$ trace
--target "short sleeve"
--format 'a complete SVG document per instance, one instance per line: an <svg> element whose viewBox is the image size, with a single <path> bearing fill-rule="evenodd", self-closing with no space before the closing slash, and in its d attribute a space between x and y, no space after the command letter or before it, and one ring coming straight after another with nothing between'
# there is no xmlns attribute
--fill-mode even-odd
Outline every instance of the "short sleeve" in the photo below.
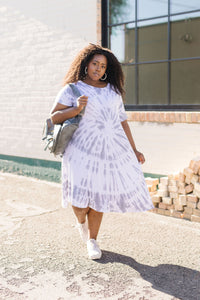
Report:
<svg viewBox="0 0 200 300"><path fill-rule="evenodd" d="M127 114L126 114L123 102L121 95L120 97L119 112L120 123L121 122L122 122L126 120L127 120Z"/></svg>
<svg viewBox="0 0 200 300"><path fill-rule="evenodd" d="M74 106L75 102L75 98L73 94L73 92L69 85L67 85L63 87L57 95L55 101L55 103L59 103L66 106Z"/></svg>

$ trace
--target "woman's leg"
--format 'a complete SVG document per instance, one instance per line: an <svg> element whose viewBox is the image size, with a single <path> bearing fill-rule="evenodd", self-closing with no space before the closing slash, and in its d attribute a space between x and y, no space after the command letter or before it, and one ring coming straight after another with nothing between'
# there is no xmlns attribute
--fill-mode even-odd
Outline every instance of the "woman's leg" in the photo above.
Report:
<svg viewBox="0 0 200 300"><path fill-rule="evenodd" d="M87 208L80 208L73 206L72 206L74 213L78 221L78 223L82 224L85 223L86 219L86 215L87 215L90 209L89 207Z"/></svg>
<svg viewBox="0 0 200 300"><path fill-rule="evenodd" d="M102 212L98 212L88 207L86 208L80 208L73 206L72 205L73 210L78 221L78 223L83 224L86 222L86 215L88 219L89 238L90 239L94 239L96 240L102 220L103 214Z"/></svg>
<svg viewBox="0 0 200 300"><path fill-rule="evenodd" d="M80 208L73 206L72 206L74 213L77 219L77 224L76 226L78 230L82 240L85 244L88 240L89 236L88 226L86 218L88 212L90 208Z"/></svg>
<svg viewBox="0 0 200 300"><path fill-rule="evenodd" d="M88 213L88 222L89 236L89 240L87 241L87 245L88 255L90 259L100 259L102 255L102 252L99 247L97 242L96 241L99 230L101 223L103 215L103 213L95 211L96 210L90 209Z"/></svg>
<svg viewBox="0 0 200 300"><path fill-rule="evenodd" d="M78 221L78 224L77 224L79 232L81 237L84 242L87 242L88 255L90 259L100 259L102 255L102 253L96 241L103 215L103 213L99 212L96 211L88 207L89 208L80 208L72 206L74 212ZM86 220L86 216L87 216L88 224L87 224Z"/></svg>
<svg viewBox="0 0 200 300"><path fill-rule="evenodd" d="M102 212L98 212L90 208L89 212L88 213L88 223L89 235L89 239L97 239L97 237L101 223L103 215L103 213Z"/></svg>

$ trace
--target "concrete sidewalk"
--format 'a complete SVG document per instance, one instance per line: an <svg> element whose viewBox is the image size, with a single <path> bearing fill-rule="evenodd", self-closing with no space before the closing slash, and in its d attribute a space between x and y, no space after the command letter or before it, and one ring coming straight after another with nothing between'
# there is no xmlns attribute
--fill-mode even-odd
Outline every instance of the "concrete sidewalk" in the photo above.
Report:
<svg viewBox="0 0 200 300"><path fill-rule="evenodd" d="M151 299L160 300L178 299L187 300L200 300L200 224L150 213L120 214L113 213L105 214L98 241L103 251L102 259L98 261L92 261L87 258L87 252L85 246L80 240L75 224L75 220L70 207L63 210L60 205L61 195L61 185L10 174L0 173L0 202L1 207L0 222L0 300L8 299L21 300L29 299L42 300L68 300L78 299L83 300L98 299L121 300L136 299L147 300Z"/></svg>

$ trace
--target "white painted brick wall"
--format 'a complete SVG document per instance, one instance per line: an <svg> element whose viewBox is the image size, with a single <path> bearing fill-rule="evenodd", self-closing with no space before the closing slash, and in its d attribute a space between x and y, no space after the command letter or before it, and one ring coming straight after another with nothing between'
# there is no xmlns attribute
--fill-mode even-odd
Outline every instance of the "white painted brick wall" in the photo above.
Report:
<svg viewBox="0 0 200 300"><path fill-rule="evenodd" d="M43 145L41 140L43 124L45 119L48 114L53 103L56 95L62 86L62 80L73 58L80 49L90 42L96 43L96 0L75 0L71 1L61 0L36 0L32 1L20 0L0 0L0 65L1 69L0 76L0 127L1 133L0 154L46 159L50 159L54 160L53 156L43 151Z"/></svg>

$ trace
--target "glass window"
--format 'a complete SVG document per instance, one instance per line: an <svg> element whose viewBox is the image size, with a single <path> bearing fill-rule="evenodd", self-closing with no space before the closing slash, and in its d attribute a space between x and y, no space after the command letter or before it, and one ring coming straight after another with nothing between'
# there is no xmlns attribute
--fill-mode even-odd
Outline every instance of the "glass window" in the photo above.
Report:
<svg viewBox="0 0 200 300"><path fill-rule="evenodd" d="M125 76L125 89L126 93L124 98L125 102L125 104L136 104L135 93L135 66L122 66L123 71Z"/></svg>
<svg viewBox="0 0 200 300"><path fill-rule="evenodd" d="M167 67L167 63L159 63L157 64L149 64L139 65L139 104L167 104L168 100L167 99L167 72L168 68Z"/></svg>
<svg viewBox="0 0 200 300"><path fill-rule="evenodd" d="M152 18L154 17L167 15L168 13L168 0L163 0L159 1L153 0L139 0L138 3L138 19Z"/></svg>
<svg viewBox="0 0 200 300"><path fill-rule="evenodd" d="M138 30L138 47L139 55L138 59L139 61L143 61L160 60L167 59L168 55L167 40L168 29L167 18L163 19L163 23L155 24L157 25L146 25L145 27L145 22L142 22L143 26L139 27Z"/></svg>
<svg viewBox="0 0 200 300"><path fill-rule="evenodd" d="M121 63L125 62L124 61L125 51L125 38L124 25L120 26L115 26L110 28L110 48L112 51L116 56Z"/></svg>
<svg viewBox="0 0 200 300"><path fill-rule="evenodd" d="M198 18L185 18L179 21L175 21L171 23L171 57L174 58L195 57L200 55L200 17Z"/></svg>
<svg viewBox="0 0 200 300"><path fill-rule="evenodd" d="M134 62L135 56L135 46L134 48L135 40L135 32L133 28L132 29L130 23L128 26L124 24L124 25L117 26L113 26L110 30L111 34L110 35L110 48L116 56L121 63L130 63Z"/></svg>
<svg viewBox="0 0 200 300"><path fill-rule="evenodd" d="M199 82L200 74L200 60L194 60L192 61L187 61L175 62L171 63L171 103L174 104L199 104L200 86Z"/></svg>
<svg viewBox="0 0 200 300"><path fill-rule="evenodd" d="M189 0L191 1L185 0L172 0L170 1L171 5L171 9L170 9L172 14L183 12L185 12L200 9L200 1L198 0Z"/></svg>
<svg viewBox="0 0 200 300"><path fill-rule="evenodd" d="M109 0L107 13L108 17L108 46L114 53L122 64L122 66L125 76L125 104L130 105L154 105L156 104L165 106L171 104L190 104L199 104L200 87L199 83L200 71L200 0ZM168 75L168 66L170 66L170 78Z"/></svg>
<svg viewBox="0 0 200 300"><path fill-rule="evenodd" d="M135 19L135 0L109 0L109 12L108 10L109 18L109 23L111 24L115 24L125 22L134 21Z"/></svg>
<svg viewBox="0 0 200 300"><path fill-rule="evenodd" d="M178 15L174 15L170 17L170 21L184 20L188 21L187 20L196 18L200 17L200 11L196 11L198 12L188 13Z"/></svg>
<svg viewBox="0 0 200 300"><path fill-rule="evenodd" d="M125 62L128 63L134 63L135 61L135 28L133 24L127 24L125 28Z"/></svg>

